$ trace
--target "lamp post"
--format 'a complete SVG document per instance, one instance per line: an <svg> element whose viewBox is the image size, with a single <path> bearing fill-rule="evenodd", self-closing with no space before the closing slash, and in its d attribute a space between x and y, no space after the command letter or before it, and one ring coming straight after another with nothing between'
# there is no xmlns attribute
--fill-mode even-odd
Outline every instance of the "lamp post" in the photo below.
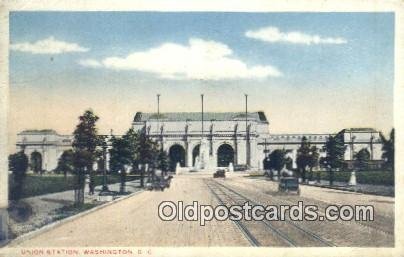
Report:
<svg viewBox="0 0 404 257"><path fill-rule="evenodd" d="M201 125L202 139L204 136L204 94L201 94Z"/></svg>
<svg viewBox="0 0 404 257"><path fill-rule="evenodd" d="M247 169L249 168L250 164L250 152L249 139L248 122L248 94L245 94L245 120L246 138L246 163Z"/></svg>
<svg viewBox="0 0 404 257"><path fill-rule="evenodd" d="M160 110L159 106L160 102L160 94L157 94L157 128L156 132L158 135L159 131L159 119L160 113L159 108Z"/></svg>
<svg viewBox="0 0 404 257"><path fill-rule="evenodd" d="M102 144L103 166L103 184L102 188L101 193L104 192L109 192L109 189L107 183L107 176L106 171L107 163L106 156L107 148L107 144L105 138L104 136Z"/></svg>
<svg viewBox="0 0 404 257"><path fill-rule="evenodd" d="M142 187L143 189L144 185L144 173L143 166L142 164L138 164L138 169L140 172L140 187Z"/></svg>

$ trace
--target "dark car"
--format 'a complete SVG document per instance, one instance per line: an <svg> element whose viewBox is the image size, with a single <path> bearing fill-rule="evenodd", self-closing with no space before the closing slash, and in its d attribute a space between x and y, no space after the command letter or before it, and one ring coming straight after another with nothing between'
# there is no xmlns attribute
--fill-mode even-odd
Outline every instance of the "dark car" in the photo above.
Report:
<svg viewBox="0 0 404 257"><path fill-rule="evenodd" d="M217 170L213 175L214 178L225 178L225 170Z"/></svg>
<svg viewBox="0 0 404 257"><path fill-rule="evenodd" d="M278 189L279 192L295 192L299 195L300 195L300 191L298 178L292 177L282 177L279 182Z"/></svg>
<svg viewBox="0 0 404 257"><path fill-rule="evenodd" d="M170 186L171 181L173 177L173 176L169 175L171 176L160 178L162 177L157 177L153 180L152 181L148 181L145 186L147 190L155 190L164 191L165 188L169 188Z"/></svg>

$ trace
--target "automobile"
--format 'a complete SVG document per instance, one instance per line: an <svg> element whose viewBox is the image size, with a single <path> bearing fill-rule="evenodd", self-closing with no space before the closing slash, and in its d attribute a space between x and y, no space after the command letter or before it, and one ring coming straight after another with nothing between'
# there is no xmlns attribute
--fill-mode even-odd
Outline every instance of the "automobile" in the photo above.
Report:
<svg viewBox="0 0 404 257"><path fill-rule="evenodd" d="M145 188L148 190L157 190L164 191L165 188L169 188L170 187L171 179L174 177L170 175L170 176L162 178L161 177L157 177L153 180L146 182Z"/></svg>
<svg viewBox="0 0 404 257"><path fill-rule="evenodd" d="M213 174L213 178L225 178L225 171L226 170L220 169L218 170Z"/></svg>
<svg viewBox="0 0 404 257"><path fill-rule="evenodd" d="M300 191L298 178L294 177L281 177L279 181L278 190L278 192L286 192L284 193L294 192L298 195L300 195Z"/></svg>

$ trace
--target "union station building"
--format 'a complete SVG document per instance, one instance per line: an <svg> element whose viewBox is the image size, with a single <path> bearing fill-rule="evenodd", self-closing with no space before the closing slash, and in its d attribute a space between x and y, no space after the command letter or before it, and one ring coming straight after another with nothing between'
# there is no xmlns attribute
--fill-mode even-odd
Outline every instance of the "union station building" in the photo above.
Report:
<svg viewBox="0 0 404 257"><path fill-rule="evenodd" d="M294 168L297 151L304 136L312 145L316 145L320 153L320 157L325 156L325 151L321 149L329 136L336 133L318 134L270 134L269 122L264 112L251 112L247 114L242 112L205 112L202 120L202 113L196 112L156 113L148 113L136 112L131 126L136 130L144 130L147 135L160 143L169 156L172 164L172 169L180 167L185 170L194 168L201 150L205 148L211 163L210 167L226 167L233 166L235 170L241 170L247 167L251 169L262 169L265 157L272 151L276 149L282 149L291 150L288 155L292 158ZM58 159L65 150L71 149L73 139L72 135L61 135L53 130L26 130L19 133L17 137L17 150L24 150L31 162L39 165L38 170L51 171L57 167ZM348 165L353 163L355 153L364 148L369 151L371 162L375 165L382 163L382 144L379 132L371 128L350 128L339 131L343 138L346 146L345 159Z"/></svg>

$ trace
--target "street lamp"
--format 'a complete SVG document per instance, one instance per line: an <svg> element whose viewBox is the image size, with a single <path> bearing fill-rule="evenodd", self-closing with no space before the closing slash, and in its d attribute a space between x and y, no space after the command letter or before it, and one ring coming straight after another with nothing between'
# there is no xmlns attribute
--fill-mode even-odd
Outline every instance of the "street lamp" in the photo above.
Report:
<svg viewBox="0 0 404 257"><path fill-rule="evenodd" d="M109 189L107 183L107 176L106 171L107 163L106 156L107 148L107 144L104 136L103 139L102 144L103 166L103 184L102 188L101 193L109 192Z"/></svg>
<svg viewBox="0 0 404 257"><path fill-rule="evenodd" d="M160 107L159 109L160 101L160 94L157 94L157 126L156 135L158 135L159 129L159 125Z"/></svg>
<svg viewBox="0 0 404 257"><path fill-rule="evenodd" d="M250 164L250 150L249 139L248 122L248 94L244 94L245 96L245 120L246 138L246 163L247 169L249 168Z"/></svg>

